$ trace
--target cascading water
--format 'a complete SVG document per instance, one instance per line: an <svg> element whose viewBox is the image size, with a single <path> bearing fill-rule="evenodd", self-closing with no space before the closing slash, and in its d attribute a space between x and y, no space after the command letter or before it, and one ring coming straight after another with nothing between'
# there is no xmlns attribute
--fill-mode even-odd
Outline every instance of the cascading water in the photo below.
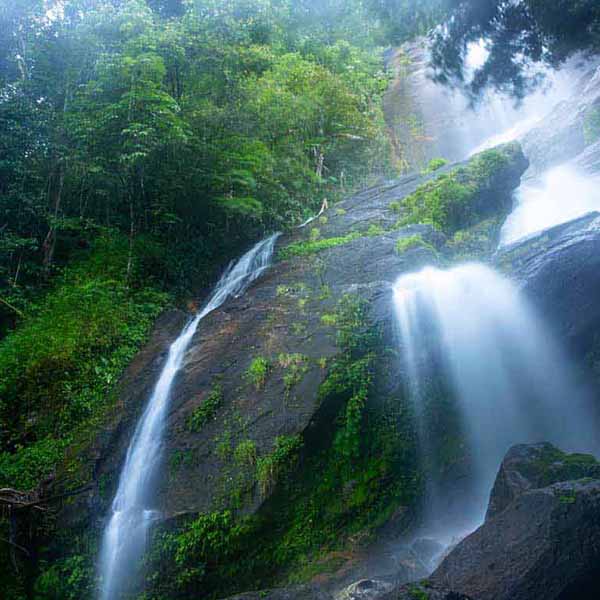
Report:
<svg viewBox="0 0 600 600"><path fill-rule="evenodd" d="M570 372L560 350L515 286L490 268L481 264L466 264L447 271L432 268L400 277L393 290L404 371L419 424L421 448L429 472L438 474L429 481L424 533L446 543L471 531L483 521L490 491L500 463L508 448L517 443L548 441L570 451L595 451L597 442L591 419L586 409L588 397ZM444 479L445 462L453 451L464 459L458 478L456 472ZM443 390L432 385L432 377L442 381Z"/></svg>
<svg viewBox="0 0 600 600"><path fill-rule="evenodd" d="M528 235L577 218L591 211L600 210L600 176L591 176L569 164L556 167L543 174L540 178L524 182L515 194L515 208L502 228L501 243L506 246Z"/></svg>
<svg viewBox="0 0 600 600"><path fill-rule="evenodd" d="M274 234L256 245L236 262L231 264L222 276L206 305L184 328L180 335L170 347L167 360L144 412L137 425L127 453L116 494L112 504L112 512L105 530L100 560L101 600L114 600L121 597L134 579L133 574L145 548L148 529L159 514L153 508L153 482L156 478L161 452L165 422L172 384L182 365L186 351L201 320L224 303L228 298L240 296L270 265L276 240L280 234Z"/></svg>

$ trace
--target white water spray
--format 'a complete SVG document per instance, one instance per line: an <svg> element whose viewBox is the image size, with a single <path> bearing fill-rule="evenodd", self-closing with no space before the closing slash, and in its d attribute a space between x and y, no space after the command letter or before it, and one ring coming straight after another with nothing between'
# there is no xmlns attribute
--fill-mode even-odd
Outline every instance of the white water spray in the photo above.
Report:
<svg viewBox="0 0 600 600"><path fill-rule="evenodd" d="M502 228L501 243L507 245L529 235L577 218L589 212L600 210L600 176L591 176L579 171L576 167L569 165L562 165L546 172L540 179L524 182L515 194L515 208Z"/></svg>
<svg viewBox="0 0 600 600"><path fill-rule="evenodd" d="M484 265L468 264L446 271L431 268L400 277L393 290L404 369L419 425L422 452L432 454L442 441L430 433L436 419L446 418L447 405L436 407L437 400L429 398L427 386L431 373L441 376L460 424L460 437L465 445L462 452L468 465L462 472L462 481L429 481L429 514L425 515L427 534L444 541L463 536L478 526L484 518L490 491L500 463L507 450L516 443L549 441L568 451L595 451L597 439L587 407L587 396L579 389L554 341L512 283ZM429 464L444 461L440 456L428 456ZM443 467L433 470L443 472Z"/></svg>
<svg viewBox="0 0 600 600"><path fill-rule="evenodd" d="M127 453L116 494L112 504L112 512L105 530L100 560L101 600L115 600L122 597L129 586L133 583L135 571L146 546L146 538L150 525L159 515L153 508L154 483L160 461L165 423L172 384L183 363L186 351L201 320L224 303L228 298L240 296L270 265L276 240L280 234L274 234L256 245L236 262L231 264L222 276L205 307L184 328L180 335L170 347L167 360L144 412L137 425Z"/></svg>

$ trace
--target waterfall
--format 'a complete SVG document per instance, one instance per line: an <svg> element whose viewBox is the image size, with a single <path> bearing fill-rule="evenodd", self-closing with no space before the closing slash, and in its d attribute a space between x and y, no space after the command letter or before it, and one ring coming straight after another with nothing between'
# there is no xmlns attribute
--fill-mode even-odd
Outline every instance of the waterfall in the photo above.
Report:
<svg viewBox="0 0 600 600"><path fill-rule="evenodd" d="M431 474L425 494L430 497L424 515L426 534L446 542L469 533L483 521L491 488L504 453L515 443L549 441L568 451L595 451L597 438L587 406L588 398L554 340L513 283L483 264L466 264L446 271L432 268L400 277L393 288L403 372L418 424L424 467ZM461 457L458 465L447 465L451 452Z"/></svg>
<svg viewBox="0 0 600 600"><path fill-rule="evenodd" d="M515 208L504 224L501 235L501 244L507 245L534 233L577 218L589 212L600 210L600 176L591 176L582 172L572 165L564 164L549 170L537 179L524 182L515 193Z"/></svg>
<svg viewBox="0 0 600 600"><path fill-rule="evenodd" d="M172 384L183 363L186 351L201 320L224 303L228 298L240 296L270 265L276 241L280 234L274 234L257 244L236 262L232 262L222 276L205 306L183 329L179 336L170 347L167 359L143 414L138 422L123 465L116 494L113 501L110 518L105 529L100 559L101 600L117 600L131 583L135 569L145 549L149 525L159 517L157 511L153 509L153 499L154 485L160 460L165 423Z"/></svg>

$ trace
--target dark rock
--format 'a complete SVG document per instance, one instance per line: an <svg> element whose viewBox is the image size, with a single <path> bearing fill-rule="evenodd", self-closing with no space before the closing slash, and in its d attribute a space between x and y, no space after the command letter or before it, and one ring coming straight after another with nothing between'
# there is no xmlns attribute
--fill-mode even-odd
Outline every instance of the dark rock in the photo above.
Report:
<svg viewBox="0 0 600 600"><path fill-rule="evenodd" d="M364 579L354 583L337 593L328 591L321 586L310 585L241 594L227 600L474 600L460 593L454 592L443 586L427 582L397 585L383 579Z"/></svg>
<svg viewBox="0 0 600 600"><path fill-rule="evenodd" d="M586 478L600 479L600 464L592 455L568 454L562 452L549 443L517 445L510 449L503 461L491 493L486 519L492 518L501 512L520 496L531 489L541 488L557 482Z"/></svg>
<svg viewBox="0 0 600 600"><path fill-rule="evenodd" d="M580 590L583 598L596 598L589 593L600 583L600 574L597 569L600 559L600 481L587 479L546 484L556 478L572 474L574 464L578 465L574 470L576 475L588 472L597 473L598 463L589 457L566 455L547 444L514 447L506 457L494 489L488 517L484 525L460 543L441 564L430 579L435 583L442 584L480 600L548 600L573 598L569 590ZM546 487L534 488L538 484Z"/></svg>
<svg viewBox="0 0 600 600"><path fill-rule="evenodd" d="M594 212L567 223L559 225L502 249L496 255L495 260L499 267L519 281L524 291L541 312L555 327L560 337L584 348L592 342L591 337L600 325L600 304L597 300L600 294L600 213Z"/></svg>

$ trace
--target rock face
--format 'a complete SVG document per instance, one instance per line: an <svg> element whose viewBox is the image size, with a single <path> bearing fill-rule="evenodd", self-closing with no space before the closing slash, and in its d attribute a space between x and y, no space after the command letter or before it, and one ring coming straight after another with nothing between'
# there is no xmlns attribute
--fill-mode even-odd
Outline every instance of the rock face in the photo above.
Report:
<svg viewBox="0 0 600 600"><path fill-rule="evenodd" d="M553 483L587 478L600 479L600 464L590 455L568 455L558 450L548 442L539 444L519 445L512 447L505 457L501 466L491 493L486 520L493 518L504 510L515 500L529 490L543 488Z"/></svg>
<svg viewBox="0 0 600 600"><path fill-rule="evenodd" d="M504 461L492 493L487 519L483 526L460 543L442 563L430 579L435 583L445 585L479 600L518 600L584 598L595 598L600 577L597 566L600 562L600 480L588 478L598 476L600 465L593 457L582 455L566 455L547 443L533 446L519 446L510 450ZM565 476L573 480L560 482Z"/></svg>
<svg viewBox="0 0 600 600"><path fill-rule="evenodd" d="M521 140L525 153L533 165L536 174L571 159L584 151L594 140L588 126L594 114L600 107L600 67L596 58L578 71L578 78L571 87L569 97L558 105L532 129L525 134Z"/></svg>
<svg viewBox="0 0 600 600"><path fill-rule="evenodd" d="M587 347L591 342L590 336L600 325L600 304L596 301L600 293L600 213L592 213L571 222L559 225L502 249L495 257L497 265L520 282L525 292L536 305L549 322L554 324L559 335L577 346Z"/></svg>
<svg viewBox="0 0 600 600"><path fill-rule="evenodd" d="M278 567L255 541L271 535L269 551L303 559L294 537L308 538L303 553L316 551L323 542L309 537L327 534L331 545L342 527L352 556L342 559L350 564L363 550L370 533L384 522L397 533L405 530L419 495L415 436L396 355L391 296L393 283L401 274L447 260L447 234L424 224L406 224L412 207L406 201L424 186L469 177L467 217L452 221L458 227L469 228L492 216L499 218L509 210L512 192L528 164L518 145L512 144L466 162L428 175L411 176L369 189L329 208L319 219L280 238L273 266L241 297L231 300L202 320L173 387L165 438L164 462L156 502L166 526L181 533L191 519L201 519L209 540L230 539L241 545L247 565L232 553L234 545L190 544L189 564L173 563L176 547L158 562L159 576L154 577L163 597L183 597L197 591L226 594L256 585L255 571L262 568L266 582ZM172 312L160 321L150 344L136 357L121 383L121 393L113 415L80 458L79 472L92 489L72 500L59 517L65 531L75 526L98 535L109 507L135 423L155 383L169 344L178 334L187 316ZM184 593L178 586L184 568L198 574ZM312 517L312 506L305 503L307 497L323 508ZM364 576L360 573L350 579L338 579L343 586ZM324 557L339 565L340 556ZM436 202L435 194L424 200Z"/></svg>
<svg viewBox="0 0 600 600"><path fill-rule="evenodd" d="M328 592L320 586L303 586L242 594L231 598L228 600L426 600L473 600L463 594L452 591L444 587L429 582L400 585L396 585L388 581L375 579L363 579L349 586L345 589L335 594Z"/></svg>
<svg viewBox="0 0 600 600"><path fill-rule="evenodd" d="M159 500L166 517L212 510L229 505L233 487L243 511L254 512L264 503L267 488L260 489L240 454L239 464L232 460L241 443L252 448L250 462L273 451L278 438L310 433L329 426L338 408L320 406L319 389L329 374L325 365L339 354L336 326L327 320L344 294L356 295L369 303L372 325L392 332L389 296L392 283L403 273L437 261L446 237L429 225L398 226L398 204L425 182L436 178L438 174L410 177L365 191L331 208L323 217L293 235L281 238L282 258L242 297L229 302L202 322L192 342L182 371L174 385L167 428L165 472ZM473 198L473 214L484 216L509 209L511 193L528 164L517 144L500 149L507 161L482 178L480 193ZM111 426L104 439L111 444L97 450L96 479L111 478L107 490L113 489L134 419ZM153 371L133 365L125 378L121 400L129 415L138 415L161 365L161 356L154 357ZM195 410L217 391L220 396L217 415L197 431L191 424ZM254 360L265 359L267 366L264 381L251 381L250 371ZM411 247L397 251L399 240L417 240Z"/></svg>

